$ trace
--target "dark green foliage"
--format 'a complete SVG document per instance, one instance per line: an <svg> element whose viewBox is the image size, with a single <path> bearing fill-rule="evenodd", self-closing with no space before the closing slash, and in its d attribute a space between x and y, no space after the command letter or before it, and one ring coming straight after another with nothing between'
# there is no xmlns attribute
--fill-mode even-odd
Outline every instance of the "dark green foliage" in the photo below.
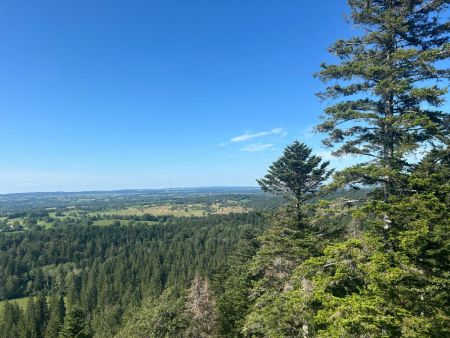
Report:
<svg viewBox="0 0 450 338"><path fill-rule="evenodd" d="M224 336L233 337L240 337L244 320L249 310L251 304L250 299L251 286L252 278L249 272L249 263L251 259L256 253L260 245L253 231L249 229L243 233L241 239L237 245L236 250L229 260L226 276L222 281L221 295L218 301L218 308L220 315L220 331Z"/></svg>
<svg viewBox="0 0 450 338"><path fill-rule="evenodd" d="M73 307L75 308L70 309L65 317L63 327L60 333L60 337L65 338L88 338L92 336L90 328L87 320L86 315L83 310L77 307Z"/></svg>
<svg viewBox="0 0 450 338"><path fill-rule="evenodd" d="M172 288L166 288L159 298L148 297L139 308L131 309L129 314L125 319L125 323L119 332L115 337L177 337L216 337L218 333L218 329L216 303L215 298L210 287L209 280L196 274L188 290L183 292L179 292Z"/></svg>
<svg viewBox="0 0 450 338"><path fill-rule="evenodd" d="M108 305L103 308L96 311L93 316L93 320L92 325L95 329L97 336L112 337L115 335L118 329L118 323L122 323L123 309L120 305Z"/></svg>
<svg viewBox="0 0 450 338"><path fill-rule="evenodd" d="M409 198L404 197L388 204L377 202L371 203L358 211L360 218L372 224L372 230L362 237L326 247L322 256L308 260L298 266L292 278L293 290L285 292L275 302L278 313L283 313L286 319L296 318L298 324L295 329L302 333L305 326L310 333L316 332L317 336L360 336L366 334L373 336L440 337L449 335L448 324L450 320L448 296L450 289L448 269L450 265L448 260L450 243L448 215L450 211L447 205L428 194L415 194ZM385 230L386 216L388 213L391 227Z"/></svg>
<svg viewBox="0 0 450 338"><path fill-rule="evenodd" d="M320 95L326 99L341 99L326 109L326 115L318 130L327 134L326 144L338 147L336 155L365 155L373 160L343 170L334 177L332 187L346 185L382 185L384 189L370 189L356 195L340 189L322 201L322 184L331 174L327 167L306 145L296 142L286 148L282 157L271 166L267 175L258 181L263 189L294 202L272 214L270 229L265 229L265 218L258 213L252 213L183 218L149 215L135 216L126 227L121 216L114 216L115 223L106 227L94 227L91 223L107 216L75 216L53 221L54 229L42 230L36 223L50 217L47 211L23 210L30 201L23 201L20 208L6 217L23 217L28 227L25 232L17 226L0 234L0 299L29 296L25 309L6 300L0 322L0 337L217 337L450 337L450 194L449 116L440 110L447 87L433 81L449 77L449 69L437 68L449 55L449 24L439 17L449 2L444 0L350 0L351 19L362 31L360 36L346 41L338 40L331 50L341 61L336 65L324 65L319 75L324 81L339 80ZM271 208L278 203L245 194L232 200ZM415 164L409 156L420 148L427 154ZM209 195L189 196L192 201L213 203ZM181 198L160 194L175 204L182 204ZM143 197L137 194L128 199L139 205ZM94 203L87 208L107 208ZM115 207L127 202L115 200Z"/></svg>
<svg viewBox="0 0 450 338"><path fill-rule="evenodd" d="M80 273L75 272L72 272L68 273L65 279L66 288L66 292L67 302L69 306L73 306L78 304L80 302L81 282L81 277Z"/></svg>
<svg viewBox="0 0 450 338"><path fill-rule="evenodd" d="M36 325L37 337L44 337L47 323L49 318L49 311L47 303L45 296L41 293L40 293L35 301L34 309L35 315L35 321Z"/></svg>
<svg viewBox="0 0 450 338"><path fill-rule="evenodd" d="M23 316L22 312L17 304L13 304L7 301L3 305L3 315L0 322L0 337L4 338L15 337L20 337L23 332Z"/></svg>
<svg viewBox="0 0 450 338"><path fill-rule="evenodd" d="M47 326L45 332L45 337L52 338L56 338L58 337L64 323L65 311L65 307L64 300L62 296L57 294L52 297L51 300L49 310L50 308L49 318Z"/></svg>
<svg viewBox="0 0 450 338"><path fill-rule="evenodd" d="M449 274L450 258L449 185L450 169L447 150L432 150L406 177L405 184L410 194L389 197L389 204L376 199L352 206L340 201L322 202L309 206L307 226L301 230L289 224L294 224L295 214L277 215L275 224L260 237L261 245L252 259L248 269L243 270L240 275L241 280L251 280L251 287L247 284L225 285L223 296L230 294L248 295L242 316L246 319L235 319L224 336L304 337L361 337L365 336L384 337L443 337L449 335L450 307L448 296L450 291ZM233 314L233 306L220 313L226 319ZM239 281L238 276L230 276L229 281Z"/></svg>
<svg viewBox="0 0 450 338"><path fill-rule="evenodd" d="M329 135L324 144L338 146L335 155L367 155L372 161L345 169L336 175L332 186L353 185L383 185L383 191L373 190L364 201L333 200L325 202L316 200L303 211L305 218L301 229L291 225L296 215L288 211L260 238L261 244L250 264L251 285L244 320L236 320L232 335L267 337L439 337L449 336L450 318L448 295L450 290L449 278L450 256L449 218L450 166L448 146L448 114L437 109L444 101L446 86L429 86L430 81L449 77L448 69L436 69L438 62L450 56L448 41L449 25L438 17L447 5L447 1L414 1L350 0L353 21L365 30L362 36L346 41L338 41L332 49L341 61L340 65L324 65L319 75L324 81L337 80L341 83L331 85L321 96L328 99L344 98L326 109L325 120L317 129ZM410 156L426 142L433 144L433 148L417 165L408 161ZM224 294L233 290L233 286L226 286ZM244 271L240 277L249 276Z"/></svg>
<svg viewBox="0 0 450 338"><path fill-rule="evenodd" d="M37 319L36 312L35 303L32 297L29 297L24 315L24 319L26 331L26 335L27 337L34 338L38 337L40 323L39 323L35 320Z"/></svg>
<svg viewBox="0 0 450 338"><path fill-rule="evenodd" d="M449 135L448 114L438 109L443 104L447 90L438 80L450 78L450 71L441 61L450 57L449 31L450 25L443 14L448 6L448 1L405 0L350 0L351 15L350 20L363 32L359 36L346 40L338 40L329 50L341 61L335 65L323 64L318 76L324 81L332 83L319 96L325 99L341 99L326 108L323 122L316 129L328 135L324 142L327 146L338 146L335 155L365 155L371 160L365 165L348 168L339 175L340 183L384 184L386 194L400 191L402 170L408 167L408 157L427 142L436 144L444 142Z"/></svg>
<svg viewBox="0 0 450 338"><path fill-rule="evenodd" d="M0 271L7 279L12 277L17 278L19 291L26 292L28 285L33 285L33 277L36 276L43 280L42 291L50 290L56 293L64 293L68 307L78 307L89 317L93 331L100 336L114 336L120 327L124 313L133 306L138 306L144 298L157 299L166 287L181 289L187 288L198 270L209 276L226 263L227 256L233 249L240 236L240 232L251 226L257 234L265 227L263 216L254 213L171 219L163 223L150 226L112 226L108 227L76 226L72 228L51 229L5 235L0 237L0 257L5 264L1 266ZM61 297L57 301L50 297L49 318L38 327L35 318L42 316L36 299L26 312L23 326L31 336L39 336L43 331L49 337L58 335L64 308Z"/></svg>
<svg viewBox="0 0 450 338"><path fill-rule="evenodd" d="M298 228L296 213L289 209L281 210L274 216L273 226L269 229L259 238L260 246L250 263L246 274L250 275L252 281L247 304L250 308L241 324L240 331L246 336L296 336L292 330L293 323L287 322L283 328L280 324L284 309L279 309L278 304L281 295L286 291L291 289L293 285L291 278L294 270L299 264L308 258L321 255L324 248L328 245L342 239L349 221L349 217L336 218L335 214L347 215L351 212L344 206L330 206L325 202L324 204L313 207L313 216L307 208L304 213L311 216L303 219L304 227Z"/></svg>
<svg viewBox="0 0 450 338"><path fill-rule="evenodd" d="M144 301L141 307L130 312L129 318L128 316L123 327L117 335L118 338L122 338L134 337L138 338L151 337L185 337L185 333L188 323L183 314L184 308L184 302L183 295L168 287L159 298L149 298Z"/></svg>
<svg viewBox="0 0 450 338"><path fill-rule="evenodd" d="M306 202L316 196L323 182L331 175L332 171L327 169L329 162L322 162L321 158L312 154L312 150L304 144L296 141L294 143L286 147L281 157L271 165L266 175L262 178L257 180L258 183L264 191L270 192L281 196L289 201L294 202L299 218L302 203Z"/></svg>

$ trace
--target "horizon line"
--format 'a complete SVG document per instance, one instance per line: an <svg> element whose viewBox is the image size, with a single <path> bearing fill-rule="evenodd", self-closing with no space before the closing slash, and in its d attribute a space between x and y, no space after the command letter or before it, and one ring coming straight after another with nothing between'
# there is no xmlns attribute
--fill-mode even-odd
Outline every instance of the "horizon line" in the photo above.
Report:
<svg viewBox="0 0 450 338"><path fill-rule="evenodd" d="M78 190L66 191L62 190L48 191L36 191L14 192L0 192L0 196L5 195L10 195L33 194L51 194L88 193L100 193L117 192L134 191L138 192L153 191L173 190L204 189L230 188L252 188L254 189L259 188L258 186L244 185L216 185L211 186L185 186L173 187L151 188L132 188L96 190Z"/></svg>

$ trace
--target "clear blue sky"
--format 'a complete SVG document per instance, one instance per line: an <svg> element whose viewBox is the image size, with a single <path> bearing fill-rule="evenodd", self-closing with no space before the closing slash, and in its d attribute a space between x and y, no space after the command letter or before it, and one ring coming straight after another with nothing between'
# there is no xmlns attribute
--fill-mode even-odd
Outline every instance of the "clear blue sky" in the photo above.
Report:
<svg viewBox="0 0 450 338"><path fill-rule="evenodd" d="M186 186L255 185L255 179L263 175L270 163L279 156L284 146L296 138L304 141L326 156L325 150L320 148L320 137L310 133L324 107L315 95L324 86L312 76L322 61L332 61L326 49L335 40L353 35L352 27L344 22L343 15L348 9L345 1L212 1L184 0L146 1L36 1L2 0L0 6L0 193L32 191L69 191L103 189L176 187Z"/></svg>

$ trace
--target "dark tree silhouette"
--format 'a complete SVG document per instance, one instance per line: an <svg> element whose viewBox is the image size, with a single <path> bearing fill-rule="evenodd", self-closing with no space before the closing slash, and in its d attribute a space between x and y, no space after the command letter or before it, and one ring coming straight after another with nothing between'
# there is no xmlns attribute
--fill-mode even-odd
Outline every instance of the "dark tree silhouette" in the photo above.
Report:
<svg viewBox="0 0 450 338"><path fill-rule="evenodd" d="M282 156L270 166L267 174L262 178L257 180L263 191L270 192L281 196L294 204L299 221L301 217L301 204L317 195L324 181L329 178L334 170L327 170L329 163L328 161L323 162L320 157L312 154L312 149L303 143L297 141L286 147Z"/></svg>

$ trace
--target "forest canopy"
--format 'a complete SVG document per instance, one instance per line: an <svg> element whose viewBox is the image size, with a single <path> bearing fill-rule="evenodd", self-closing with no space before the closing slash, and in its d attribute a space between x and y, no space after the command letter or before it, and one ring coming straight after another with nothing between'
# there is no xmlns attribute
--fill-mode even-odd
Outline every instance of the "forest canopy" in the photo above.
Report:
<svg viewBox="0 0 450 338"><path fill-rule="evenodd" d="M91 206L70 211L25 208L2 213L0 239L0 297L3 301L0 316L0 337L408 337L450 337L450 196L450 116L447 107L450 47L449 1L444 0L349 0L349 21L358 33L354 37L337 40L329 49L336 63L322 63L316 76L326 84L319 96L327 106L316 129L335 156L356 156L363 160L336 172L306 144L296 141L286 147L280 158L269 167L266 175L257 181L263 190L282 199L258 193L189 196L185 202L171 196L169 207L148 210L169 210L175 214L146 214L138 196L126 210L134 215L125 215L122 204L97 209Z"/></svg>

